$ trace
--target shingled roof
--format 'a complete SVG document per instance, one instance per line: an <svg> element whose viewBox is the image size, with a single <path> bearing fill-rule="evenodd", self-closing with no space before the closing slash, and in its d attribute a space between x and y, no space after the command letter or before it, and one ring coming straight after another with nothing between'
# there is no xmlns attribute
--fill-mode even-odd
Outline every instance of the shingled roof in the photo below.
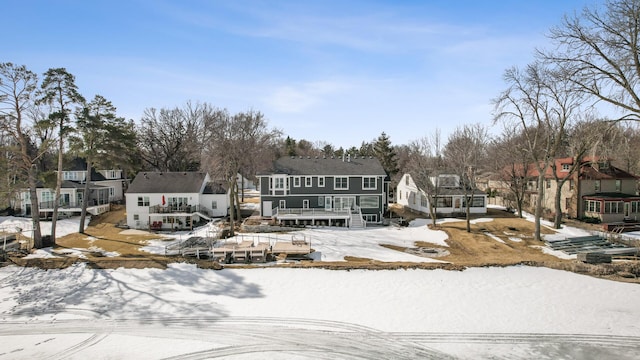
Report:
<svg viewBox="0 0 640 360"><path fill-rule="evenodd" d="M127 190L127 193L199 193L206 177L206 173L202 172L139 172Z"/></svg>
<svg viewBox="0 0 640 360"><path fill-rule="evenodd" d="M386 173L379 161L375 158L371 157L354 157L342 159L343 158L313 157L287 156L280 158L273 163L273 169L266 174L310 175L373 175L386 176Z"/></svg>

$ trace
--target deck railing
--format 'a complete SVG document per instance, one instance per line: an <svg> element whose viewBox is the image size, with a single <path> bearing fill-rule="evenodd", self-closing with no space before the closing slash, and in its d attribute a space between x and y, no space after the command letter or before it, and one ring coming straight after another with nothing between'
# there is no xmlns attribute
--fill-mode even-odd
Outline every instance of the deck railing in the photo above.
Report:
<svg viewBox="0 0 640 360"><path fill-rule="evenodd" d="M159 205L149 206L149 214L161 214L165 213L169 214L174 213L193 213L198 212L201 210L199 205L171 205L163 206Z"/></svg>
<svg viewBox="0 0 640 360"><path fill-rule="evenodd" d="M328 210L324 208L281 208L277 207L273 209L274 216L279 217L290 215L293 216L332 216L330 217L339 216L350 216L352 210L348 209L332 209Z"/></svg>

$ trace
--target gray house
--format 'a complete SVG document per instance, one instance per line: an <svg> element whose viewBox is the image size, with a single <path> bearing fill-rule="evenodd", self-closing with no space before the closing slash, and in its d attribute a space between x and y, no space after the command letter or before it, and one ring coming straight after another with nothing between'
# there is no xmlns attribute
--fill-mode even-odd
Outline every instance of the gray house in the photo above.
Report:
<svg viewBox="0 0 640 360"><path fill-rule="evenodd" d="M369 223L380 223L387 208L387 197L389 181L387 174L377 159L370 157L355 157L348 156L344 158L324 157L310 157L290 156L281 158L275 161L270 171L259 175L260 209L262 216L276 219L280 224L341 226L362 227Z"/></svg>

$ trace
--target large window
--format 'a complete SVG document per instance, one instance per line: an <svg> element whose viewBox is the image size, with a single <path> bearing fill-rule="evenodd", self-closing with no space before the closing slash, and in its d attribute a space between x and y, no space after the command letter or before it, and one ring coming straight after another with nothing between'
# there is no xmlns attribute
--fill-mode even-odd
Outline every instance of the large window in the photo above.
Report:
<svg viewBox="0 0 640 360"><path fill-rule="evenodd" d="M586 211L591 212L597 212L597 213L601 212L601 202L599 201L587 200L585 203L585 207Z"/></svg>
<svg viewBox="0 0 640 360"><path fill-rule="evenodd" d="M137 198L138 206L149 206L149 197L146 196L142 197L141 196Z"/></svg>
<svg viewBox="0 0 640 360"><path fill-rule="evenodd" d="M634 213L640 213L640 201L632 201L631 204L631 212Z"/></svg>
<svg viewBox="0 0 640 360"><path fill-rule="evenodd" d="M363 190L375 190L376 188L376 177L363 177L363 181L362 186Z"/></svg>
<svg viewBox="0 0 640 360"><path fill-rule="evenodd" d="M361 196L360 199L360 207L363 208L378 208L379 206L379 197L377 196Z"/></svg>
<svg viewBox="0 0 640 360"><path fill-rule="evenodd" d="M293 186L296 187L300 187L301 181L300 177L296 177L298 176L294 177L293 178Z"/></svg>
<svg viewBox="0 0 640 360"><path fill-rule="evenodd" d="M624 204L623 202L611 201L606 201L605 204L604 209L604 213L610 214L614 214L621 213L624 211Z"/></svg>
<svg viewBox="0 0 640 360"><path fill-rule="evenodd" d="M348 190L349 186L348 181L349 180L348 177L335 177L334 180L334 189L339 190Z"/></svg>
<svg viewBox="0 0 640 360"><path fill-rule="evenodd" d="M437 197L436 200L436 206L439 208L452 207L452 202L453 204L452 197L450 196L444 196L440 197Z"/></svg>
<svg viewBox="0 0 640 360"><path fill-rule="evenodd" d="M484 196L475 196L474 195L473 200L471 203L471 207L484 207L485 203L484 202ZM464 200L462 206L465 207L466 207L466 200Z"/></svg>

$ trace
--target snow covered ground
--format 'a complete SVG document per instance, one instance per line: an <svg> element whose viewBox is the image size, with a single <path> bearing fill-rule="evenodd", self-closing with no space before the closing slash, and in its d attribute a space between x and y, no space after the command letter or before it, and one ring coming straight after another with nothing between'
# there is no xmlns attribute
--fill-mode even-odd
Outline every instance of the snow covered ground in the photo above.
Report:
<svg viewBox="0 0 640 360"><path fill-rule="evenodd" d="M204 270L188 264L175 264L166 269L92 269L79 264L63 270L44 270L11 266L0 269L0 359L184 359L226 358L231 359L474 359L480 358L539 359L640 359L640 286L604 280L557 270L519 266L503 268L474 268L463 271L423 270L337 271L333 270L272 268ZM360 230L334 229L305 229L320 260L340 260L346 255L384 260L426 261L422 258L381 248L378 243L406 245L418 240L444 244L444 236L418 222L407 228L380 227ZM568 233L579 233L578 229L562 229Z"/></svg>

